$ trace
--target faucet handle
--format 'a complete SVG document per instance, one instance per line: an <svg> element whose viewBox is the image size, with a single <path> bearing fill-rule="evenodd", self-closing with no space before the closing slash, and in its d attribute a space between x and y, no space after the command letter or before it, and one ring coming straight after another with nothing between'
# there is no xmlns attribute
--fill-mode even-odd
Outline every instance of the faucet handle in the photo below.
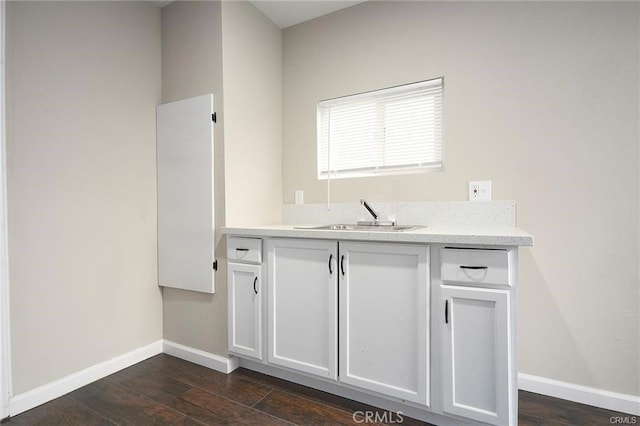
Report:
<svg viewBox="0 0 640 426"><path fill-rule="evenodd" d="M360 201L362 206L364 206L369 213L370 213L376 223L378 220L378 215L369 205L364 199L361 199Z"/></svg>

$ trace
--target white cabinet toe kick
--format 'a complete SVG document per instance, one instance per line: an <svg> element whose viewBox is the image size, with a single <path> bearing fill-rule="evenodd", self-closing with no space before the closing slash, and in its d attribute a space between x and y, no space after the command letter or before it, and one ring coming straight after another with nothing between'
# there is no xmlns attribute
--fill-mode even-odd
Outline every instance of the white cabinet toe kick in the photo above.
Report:
<svg viewBox="0 0 640 426"><path fill-rule="evenodd" d="M388 242L228 235L229 353L241 357L243 366L388 410L396 416L395 423L405 415L440 425L480 424L517 425L517 370L516 335L517 246L494 246L465 244Z"/></svg>

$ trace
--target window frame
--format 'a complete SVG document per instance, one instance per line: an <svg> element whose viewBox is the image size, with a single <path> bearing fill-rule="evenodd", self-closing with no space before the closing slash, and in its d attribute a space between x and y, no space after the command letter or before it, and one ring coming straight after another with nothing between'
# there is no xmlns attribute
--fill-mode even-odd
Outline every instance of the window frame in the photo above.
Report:
<svg viewBox="0 0 640 426"><path fill-rule="evenodd" d="M319 101L316 106L317 144L316 168L318 180L409 174L442 171L444 167L444 149L443 132L444 110L444 76L432 79L334 98ZM399 164L385 164L384 150L391 145L384 131L385 113L379 112L396 100L408 99L410 97L433 102L431 115L425 127L432 126L432 135L424 137L433 140L422 148L416 143L417 149L426 150L427 154L422 154L423 158L431 161L406 162ZM359 103L365 105L374 104L376 109L375 125L367 130L374 132L373 140L365 142L361 151L380 151L369 158L371 164L361 167L331 169L331 148L330 131L331 117L322 117L326 114L331 114L331 109L353 106ZM404 159L409 158L411 153L419 154L415 149ZM345 149L346 144L342 144L341 148ZM359 151L357 147L351 153Z"/></svg>

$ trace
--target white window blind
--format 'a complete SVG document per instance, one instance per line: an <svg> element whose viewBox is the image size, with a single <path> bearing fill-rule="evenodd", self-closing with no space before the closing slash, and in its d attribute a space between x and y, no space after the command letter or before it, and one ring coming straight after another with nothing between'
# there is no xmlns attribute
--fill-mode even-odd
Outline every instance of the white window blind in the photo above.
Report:
<svg viewBox="0 0 640 426"><path fill-rule="evenodd" d="M322 101L317 105L318 138L317 165L319 179L369 176L381 174L397 174L442 169L442 131L443 77L431 80Z"/></svg>

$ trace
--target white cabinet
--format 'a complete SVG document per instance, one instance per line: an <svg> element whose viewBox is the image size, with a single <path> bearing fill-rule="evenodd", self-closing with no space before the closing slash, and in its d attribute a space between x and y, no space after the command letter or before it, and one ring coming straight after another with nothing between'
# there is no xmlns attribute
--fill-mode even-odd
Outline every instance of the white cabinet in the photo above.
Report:
<svg viewBox="0 0 640 426"><path fill-rule="evenodd" d="M267 243L268 271L268 363L331 379L337 378L337 252L337 245L336 241L289 239L269 239Z"/></svg>
<svg viewBox="0 0 640 426"><path fill-rule="evenodd" d="M446 249L442 251L442 284L440 290L443 305L441 322L443 327L442 341L443 389L443 412L495 425L509 425L515 421L517 391L514 380L515 362L515 352L512 348L512 315L511 302L513 295L510 287L512 274L509 260L513 255L506 250L496 250L488 251L468 249Z"/></svg>
<svg viewBox="0 0 640 426"><path fill-rule="evenodd" d="M262 361L258 368L289 377L294 373L303 373L305 383L319 377L326 380L315 382L330 385L342 392L365 396L364 402L375 404L381 398L394 405L397 411L419 409L429 423L444 419L498 425L517 425L517 358L516 353L517 247L448 247L441 244L426 244L267 237L264 241L264 266L260 240L230 236L228 242L229 277L230 353Z"/></svg>
<svg viewBox="0 0 640 426"><path fill-rule="evenodd" d="M227 273L228 303L228 352L238 355L262 360L262 331L263 284L261 258L261 239L253 238L229 237L227 243L227 254L228 264Z"/></svg>
<svg viewBox="0 0 640 426"><path fill-rule="evenodd" d="M429 370L429 287L428 246L378 243L340 242L339 246L340 294L340 365L339 380L344 383L428 406Z"/></svg>
<svg viewBox="0 0 640 426"><path fill-rule="evenodd" d="M262 355L261 294L262 290L261 265L248 265L229 263L228 270L228 287L229 331L228 336L229 352L262 360Z"/></svg>
<svg viewBox="0 0 640 426"><path fill-rule="evenodd" d="M427 246L402 244L343 242L321 240L271 239L267 242L268 262L268 316L269 320L268 363L328 378L336 379L345 384L424 405L429 403L429 250Z"/></svg>
<svg viewBox="0 0 640 426"><path fill-rule="evenodd" d="M442 295L445 299L446 307L445 320L447 331L444 335L443 362L445 375L444 382L444 411L476 420L498 425L508 425L509 333L509 293L502 290L496 290L443 286Z"/></svg>

